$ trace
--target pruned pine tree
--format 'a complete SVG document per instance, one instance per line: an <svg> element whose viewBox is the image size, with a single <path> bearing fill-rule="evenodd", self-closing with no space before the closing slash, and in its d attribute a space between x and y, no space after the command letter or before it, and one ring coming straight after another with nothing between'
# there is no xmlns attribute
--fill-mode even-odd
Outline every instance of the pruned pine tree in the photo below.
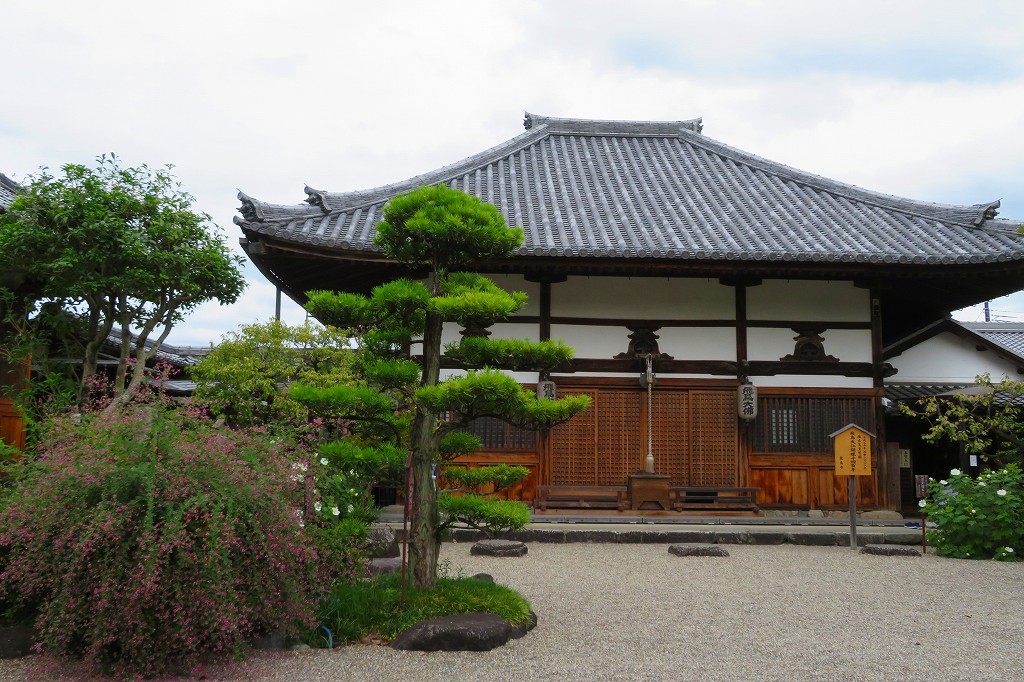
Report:
<svg viewBox="0 0 1024 682"><path fill-rule="evenodd" d="M398 280L378 286L368 295L312 291L306 308L324 323L353 330L358 335L359 349L355 367L366 385L325 390L298 389L295 398L318 403L321 410L336 401L336 411L381 435L401 429L403 407L409 410L408 450L413 484L413 512L410 531L410 563L413 582L418 589L436 585L440 530L435 465L480 448L480 440L461 430L477 417L495 417L527 429L548 429L571 418L589 405L586 396L543 401L497 368L546 371L572 358L572 349L559 342L530 343L471 338L445 348L448 356L480 369L439 382L444 322L484 326L514 314L526 301L525 293L507 293L484 276L459 271L478 261L509 258L523 241L521 230L509 228L496 208L462 192L441 185L424 187L392 199L386 206L375 241L389 258L427 272L423 281Z"/></svg>

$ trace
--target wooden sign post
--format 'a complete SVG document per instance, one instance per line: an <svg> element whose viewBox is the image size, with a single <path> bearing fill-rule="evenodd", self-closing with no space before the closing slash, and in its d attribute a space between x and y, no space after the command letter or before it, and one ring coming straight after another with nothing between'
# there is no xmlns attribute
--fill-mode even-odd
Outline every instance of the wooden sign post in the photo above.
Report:
<svg viewBox="0 0 1024 682"><path fill-rule="evenodd" d="M856 525L856 476L871 475L871 455L873 434L854 424L850 424L829 435L834 441L835 465L835 474L848 476L848 491L850 522L850 546L852 550L857 550Z"/></svg>

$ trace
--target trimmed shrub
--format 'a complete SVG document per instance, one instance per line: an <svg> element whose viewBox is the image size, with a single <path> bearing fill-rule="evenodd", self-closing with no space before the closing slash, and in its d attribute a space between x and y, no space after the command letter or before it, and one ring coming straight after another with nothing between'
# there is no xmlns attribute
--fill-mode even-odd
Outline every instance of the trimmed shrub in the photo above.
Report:
<svg viewBox="0 0 1024 682"><path fill-rule="evenodd" d="M323 592L313 535L302 519L303 489L294 481L292 463L277 445L254 434L213 428L210 422L153 404L133 405L116 414L91 413L52 422L36 456L0 511L0 596L10 608L35 610L37 628L45 650L85 659L96 672L150 676L186 672L213 655L238 653L248 639L283 627L298 633L312 625L312 608Z"/></svg>
<svg viewBox="0 0 1024 682"><path fill-rule="evenodd" d="M320 606L318 619L332 630L335 642L351 642L365 639L391 641L399 634L418 622L434 617L466 613L491 613L501 616L514 625L526 624L531 618L531 607L528 601L517 592L505 586L473 578L439 578L436 588L424 590L407 587L404 606L401 597L401 577L393 574L366 581L335 586L330 595ZM308 640L314 644L325 644L320 639L321 633L313 632Z"/></svg>

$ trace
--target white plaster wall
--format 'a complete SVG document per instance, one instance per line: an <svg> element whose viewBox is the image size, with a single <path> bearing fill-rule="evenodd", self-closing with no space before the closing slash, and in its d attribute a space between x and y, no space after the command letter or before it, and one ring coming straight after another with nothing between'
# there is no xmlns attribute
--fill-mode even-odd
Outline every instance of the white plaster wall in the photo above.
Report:
<svg viewBox="0 0 1024 682"><path fill-rule="evenodd" d="M693 327L687 328L667 327L658 330L660 351L671 355L678 360L736 360L736 336L734 327L725 328L715 327Z"/></svg>
<svg viewBox="0 0 1024 682"><path fill-rule="evenodd" d="M526 293L528 297L527 303L515 314L535 316L540 315L540 287L539 283L526 281L522 275L500 274L486 275L498 286L504 290L510 292L517 291Z"/></svg>
<svg viewBox="0 0 1024 682"><path fill-rule="evenodd" d="M834 356L843 362L872 362L871 345L871 330L857 330L833 329L823 332L823 346L827 354ZM752 360L768 360L775 361L794 352L796 333L791 329L763 328L748 328L748 358Z"/></svg>
<svg viewBox="0 0 1024 682"><path fill-rule="evenodd" d="M852 282L813 280L765 280L762 284L747 288L747 318L757 320L791 320L812 321L816 320L870 322L870 294L868 290L855 287Z"/></svg>
<svg viewBox="0 0 1024 682"><path fill-rule="evenodd" d="M539 340L539 325L533 324L504 322L495 324L487 329L492 332L490 338L513 339L527 339L535 342ZM461 332L463 327L453 322L445 322L442 333L442 345L452 342L457 343L462 339Z"/></svg>
<svg viewBox="0 0 1024 682"><path fill-rule="evenodd" d="M551 336L555 339L562 339L568 345L575 349L575 358L610 358L627 350L629 341L628 336L630 332L625 327L611 326L583 325L578 326L554 324L551 327Z"/></svg>
<svg viewBox="0 0 1024 682"><path fill-rule="evenodd" d="M505 374L510 376L518 382L522 384L535 384L538 380L538 373L534 372L510 372L506 371ZM459 377L467 375L465 370L447 369L441 369L439 376L440 381L453 377Z"/></svg>
<svg viewBox="0 0 1024 682"><path fill-rule="evenodd" d="M447 322L443 324L442 335L442 348L449 343L457 343L462 339L461 335L462 327L456 323L452 322ZM412 350L413 354L418 354L422 352L421 347L417 347L417 343Z"/></svg>
<svg viewBox="0 0 1024 682"><path fill-rule="evenodd" d="M571 277L565 282L552 284L552 316L645 319L735 319L735 296L733 287L720 285L717 280L668 278Z"/></svg>
<svg viewBox="0 0 1024 682"><path fill-rule="evenodd" d="M496 323L487 329L492 333L490 338L501 339L526 339L533 342L539 342L539 325L535 323L528 324L503 322L504 323Z"/></svg>
<svg viewBox="0 0 1024 682"><path fill-rule="evenodd" d="M977 351L974 343L949 332L944 332L920 344L889 360L890 364L899 371L887 380L892 383L919 382L944 383L973 383L978 375L988 373L995 382L1005 377L1015 380L1020 380L1016 366L988 351Z"/></svg>
<svg viewBox="0 0 1024 682"><path fill-rule="evenodd" d="M873 382L872 378L866 378L835 376L798 375L778 375L774 376L757 376L751 377L751 381L758 387L812 387L853 389L854 388L873 388Z"/></svg>

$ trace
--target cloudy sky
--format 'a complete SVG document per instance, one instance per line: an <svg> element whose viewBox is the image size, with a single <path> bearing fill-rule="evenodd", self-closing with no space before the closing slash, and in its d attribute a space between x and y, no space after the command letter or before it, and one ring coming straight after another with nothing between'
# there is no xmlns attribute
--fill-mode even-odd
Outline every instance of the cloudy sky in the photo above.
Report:
<svg viewBox="0 0 1024 682"><path fill-rule="evenodd" d="M175 174L235 247L241 231L232 224L238 189L274 204L303 201L303 186L345 192L399 181L467 157L521 133L523 111L558 117L671 120L704 117L704 135L761 156L866 188L926 201L969 205L1002 198L1001 218L1024 219L1024 4L1019 1L869 0L834 2L826 0L599 0L400 2L217 0L165 2L52 0L1 2L4 68L0 75L0 171L21 181L41 167L90 162L101 153L115 152L128 164L175 165ZM206 345L239 325L273 316L274 289L249 265L247 292L235 306L204 306L170 334L172 344ZM1024 320L1024 293L992 302L997 318ZM298 321L303 311L286 300L285 319ZM979 309L959 312L960 319L980 319Z"/></svg>

